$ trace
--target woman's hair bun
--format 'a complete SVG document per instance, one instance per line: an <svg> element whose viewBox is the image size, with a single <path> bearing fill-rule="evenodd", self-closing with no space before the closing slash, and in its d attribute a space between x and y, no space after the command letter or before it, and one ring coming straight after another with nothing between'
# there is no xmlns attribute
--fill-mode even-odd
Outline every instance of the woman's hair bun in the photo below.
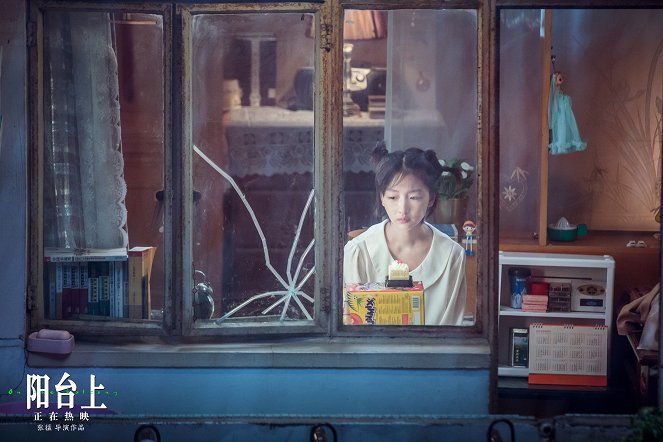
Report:
<svg viewBox="0 0 663 442"><path fill-rule="evenodd" d="M388 151L384 140L377 142L372 152L371 157L371 161L374 166L377 166L384 157L388 155Z"/></svg>
<svg viewBox="0 0 663 442"><path fill-rule="evenodd" d="M431 149L427 149L424 153L426 160L430 162L437 171L438 169L440 174L442 171L442 167L439 162L439 160L435 151Z"/></svg>

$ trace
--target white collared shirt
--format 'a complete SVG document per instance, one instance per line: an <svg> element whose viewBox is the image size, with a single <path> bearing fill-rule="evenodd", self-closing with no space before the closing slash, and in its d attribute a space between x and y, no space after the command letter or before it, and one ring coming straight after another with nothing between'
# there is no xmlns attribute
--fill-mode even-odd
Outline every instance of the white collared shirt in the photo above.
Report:
<svg viewBox="0 0 663 442"><path fill-rule="evenodd" d="M427 223L434 233L430 250L420 265L410 271L414 281L422 281L424 288L425 310L425 325L458 325L462 323L467 293L465 273L465 251L463 247L448 236ZM389 251L385 235L386 220L372 226L344 246L343 281L347 283L381 282L385 280L390 263L395 259Z"/></svg>

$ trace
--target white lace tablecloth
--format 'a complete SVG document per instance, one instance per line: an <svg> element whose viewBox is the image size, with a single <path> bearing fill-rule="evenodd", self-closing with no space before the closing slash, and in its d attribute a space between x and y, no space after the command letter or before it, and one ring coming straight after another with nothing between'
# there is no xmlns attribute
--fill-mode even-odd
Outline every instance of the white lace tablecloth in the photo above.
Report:
<svg viewBox="0 0 663 442"><path fill-rule="evenodd" d="M233 176L257 175L270 176L276 174L313 173L313 148L314 132L312 111L294 111L273 107L244 107L229 111L225 117L226 125L225 130L229 153L229 169ZM384 119L371 119L366 116L344 118L343 144L344 152L344 170L348 172L358 172L371 171L370 154L376 143L384 138Z"/></svg>

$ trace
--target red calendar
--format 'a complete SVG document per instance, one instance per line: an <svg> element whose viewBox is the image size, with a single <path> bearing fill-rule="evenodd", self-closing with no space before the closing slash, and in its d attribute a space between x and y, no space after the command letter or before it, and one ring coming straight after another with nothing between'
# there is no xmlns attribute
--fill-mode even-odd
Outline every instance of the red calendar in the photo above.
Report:
<svg viewBox="0 0 663 442"><path fill-rule="evenodd" d="M529 331L529 368L528 383L533 384L562 385L597 386L607 386L608 327L604 325L585 325L571 324L559 325L531 324Z"/></svg>

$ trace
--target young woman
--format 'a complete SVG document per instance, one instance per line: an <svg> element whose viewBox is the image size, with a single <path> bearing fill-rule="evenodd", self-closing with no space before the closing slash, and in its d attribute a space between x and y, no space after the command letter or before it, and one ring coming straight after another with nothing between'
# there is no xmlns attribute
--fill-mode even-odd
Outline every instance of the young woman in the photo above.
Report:
<svg viewBox="0 0 663 442"><path fill-rule="evenodd" d="M437 186L442 170L435 152L431 150L424 151L418 148L388 152L384 144L379 144L373 151L372 158L374 162L377 204L385 220L372 226L346 244L344 250L344 282L380 282L385 280L389 264L396 259L406 263L414 280L423 282L425 302L425 325L461 325L466 297L465 260L465 249L448 236L425 222L426 216L431 213L437 201Z"/></svg>

